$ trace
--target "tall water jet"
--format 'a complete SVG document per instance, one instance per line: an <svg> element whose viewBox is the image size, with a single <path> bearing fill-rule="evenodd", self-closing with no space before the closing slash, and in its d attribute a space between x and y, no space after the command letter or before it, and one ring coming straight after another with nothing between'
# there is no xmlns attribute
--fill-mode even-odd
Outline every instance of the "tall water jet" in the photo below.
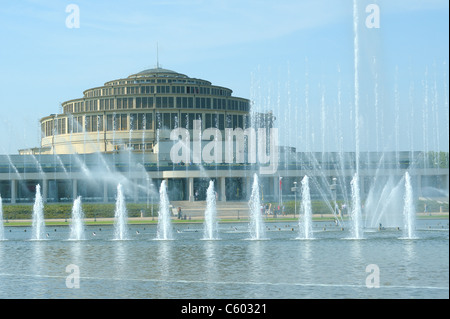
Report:
<svg viewBox="0 0 450 319"><path fill-rule="evenodd" d="M299 218L299 223L300 235L302 239L312 239L312 211L310 195L309 180L308 176L305 175L301 182L302 186L302 193L301 212Z"/></svg>
<svg viewBox="0 0 450 319"><path fill-rule="evenodd" d="M409 173L407 171L405 174L405 184L404 207L403 211L404 227L405 238L411 239L415 237L414 231L415 227L415 211L413 199L413 194L411 182Z"/></svg>
<svg viewBox="0 0 450 319"><path fill-rule="evenodd" d="M170 215L169 200L167 193L166 180L162 180L160 188L160 201L158 215L157 235L157 239L162 240L168 240L172 239L172 235Z"/></svg>
<svg viewBox="0 0 450 319"><path fill-rule="evenodd" d="M32 219L32 239L36 240L40 240L44 238L45 234L44 208L43 200L40 189L40 184L36 185L36 191L35 200L33 208Z"/></svg>
<svg viewBox="0 0 450 319"><path fill-rule="evenodd" d="M359 44L359 18L357 0L353 0L353 18L354 40L354 96L355 118L354 117L355 125L355 160L356 172L351 182L352 194L352 212L351 216L353 221L353 234L355 239L361 239L361 215L360 192L359 186L360 164L360 147L359 124L360 119L359 116Z"/></svg>
<svg viewBox="0 0 450 319"><path fill-rule="evenodd" d="M361 206L359 184L359 177L356 172L351 182L352 196L352 204L351 219L353 223L353 229L352 227L353 235L353 239L362 239L362 225Z"/></svg>
<svg viewBox="0 0 450 319"><path fill-rule="evenodd" d="M217 223L216 217L217 213L216 206L216 193L214 187L214 181L210 180L207 192L206 204L207 204L205 212L204 233L204 239L212 240L218 238Z"/></svg>
<svg viewBox="0 0 450 319"><path fill-rule="evenodd" d="M0 241L3 240L5 240L4 232L3 215L3 209L2 198L0 195Z"/></svg>
<svg viewBox="0 0 450 319"><path fill-rule="evenodd" d="M359 132L359 73L359 18L357 0L353 0L353 18L354 40L354 95L355 117L355 152L356 160L355 158L356 172L357 176L359 176L359 157L360 155Z"/></svg>
<svg viewBox="0 0 450 319"><path fill-rule="evenodd" d="M115 240L123 240L127 239L127 223L128 215L126 207L126 204L123 192L123 186L119 183L117 187L117 193L115 209L115 220L114 224L115 232Z"/></svg>
<svg viewBox="0 0 450 319"><path fill-rule="evenodd" d="M251 239L261 239L265 237L265 232L264 225L261 213L261 208L258 177L256 173L255 173L252 187L252 191L249 203L250 213L250 221L249 228Z"/></svg>
<svg viewBox="0 0 450 319"><path fill-rule="evenodd" d="M72 211L71 226L71 230L69 239L72 240L83 240L84 238L84 213L82 209L82 207L81 196L78 196L75 200L73 204Z"/></svg>

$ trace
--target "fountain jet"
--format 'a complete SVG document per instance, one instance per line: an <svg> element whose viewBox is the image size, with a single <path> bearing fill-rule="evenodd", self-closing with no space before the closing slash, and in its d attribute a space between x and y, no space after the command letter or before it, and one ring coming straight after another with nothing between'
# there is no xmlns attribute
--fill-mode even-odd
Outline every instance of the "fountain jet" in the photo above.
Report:
<svg viewBox="0 0 450 319"><path fill-rule="evenodd" d="M45 237L45 233L44 208L43 200L40 189L41 189L40 184L36 185L36 191L35 200L33 208L32 219L32 239L35 240L41 240Z"/></svg>
<svg viewBox="0 0 450 319"><path fill-rule="evenodd" d="M212 240L218 238L217 231L217 224L216 217L217 213L216 206L216 193L214 187L214 181L211 180L209 183L209 186L207 190L207 196L206 200L207 204L205 212L204 235L204 239Z"/></svg>
<svg viewBox="0 0 450 319"><path fill-rule="evenodd" d="M256 239L254 240L263 239L265 236L264 223L261 214L261 208L258 177L256 173L255 173L252 187L252 191L249 203L250 213L250 221L249 228L251 239Z"/></svg>
<svg viewBox="0 0 450 319"><path fill-rule="evenodd" d="M353 239L362 239L362 227L361 204L360 196L359 181L359 177L356 172L351 182L352 194L352 206L351 217L353 224Z"/></svg>
<svg viewBox="0 0 450 319"><path fill-rule="evenodd" d="M305 175L301 182L302 186L302 194L301 213L299 217L299 227L301 234L301 239L312 239L312 212L310 195L309 180L308 176Z"/></svg>
<svg viewBox="0 0 450 319"><path fill-rule="evenodd" d="M412 240L415 236L414 232L415 224L415 211L413 199L413 195L410 177L409 172L405 172L405 186L404 207L403 212L405 237Z"/></svg>
<svg viewBox="0 0 450 319"><path fill-rule="evenodd" d="M72 240L83 240L84 238L84 224L83 220L84 218L84 214L82 208L81 200L81 196L78 196L75 200L72 208L72 212L71 231L69 239Z"/></svg>
<svg viewBox="0 0 450 319"><path fill-rule="evenodd" d="M170 218L170 212L169 203L170 205L169 199L167 193L166 181L163 180L160 187L160 201L158 214L157 237L158 240L168 240L172 239L171 223Z"/></svg>
<svg viewBox="0 0 450 319"><path fill-rule="evenodd" d="M122 184L119 183L117 187L117 194L115 210L115 220L114 224L115 230L115 240L127 240L127 222L128 216L125 199L124 197Z"/></svg>

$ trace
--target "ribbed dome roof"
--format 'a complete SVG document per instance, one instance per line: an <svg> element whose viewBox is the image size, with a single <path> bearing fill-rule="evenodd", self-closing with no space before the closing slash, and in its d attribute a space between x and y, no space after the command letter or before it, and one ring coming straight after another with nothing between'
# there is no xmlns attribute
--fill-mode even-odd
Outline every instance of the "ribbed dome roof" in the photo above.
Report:
<svg viewBox="0 0 450 319"><path fill-rule="evenodd" d="M158 67L157 68L147 69L135 74L130 75L129 77L142 76L152 76L167 75L171 75L179 77L186 77L187 79L187 76L174 71Z"/></svg>

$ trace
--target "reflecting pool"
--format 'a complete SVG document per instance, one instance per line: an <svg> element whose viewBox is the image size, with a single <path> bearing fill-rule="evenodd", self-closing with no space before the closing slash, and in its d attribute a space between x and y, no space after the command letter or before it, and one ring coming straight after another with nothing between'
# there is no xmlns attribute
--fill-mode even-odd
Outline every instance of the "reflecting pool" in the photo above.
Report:
<svg viewBox="0 0 450 319"><path fill-rule="evenodd" d="M114 240L114 226L85 226L85 240L70 240L70 226L46 226L47 236L42 240L31 240L31 227L5 227L5 240L0 241L0 298L177 298L202 299L231 298L235 299L264 298L274 299L295 298L449 298L449 234L448 219L442 220L417 220L415 239L402 239L403 231L395 229L365 230L363 240L350 239L350 232L331 222L313 222L313 239L299 239L299 225L295 222L275 222L265 223L265 240L252 240L248 228L248 223L219 223L218 239L204 240L203 224L173 224L173 240L157 240L157 225L128 225L128 240Z"/></svg>

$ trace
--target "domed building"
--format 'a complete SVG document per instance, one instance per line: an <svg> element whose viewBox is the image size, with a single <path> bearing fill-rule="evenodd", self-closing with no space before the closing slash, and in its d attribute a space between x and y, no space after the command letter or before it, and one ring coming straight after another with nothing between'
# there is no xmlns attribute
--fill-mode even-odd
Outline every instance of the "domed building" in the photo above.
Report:
<svg viewBox="0 0 450 319"><path fill-rule="evenodd" d="M222 131L226 128L244 128L249 119L250 100L232 96L232 89L213 85L208 81L194 78L169 70L158 67L133 74L125 78L106 82L103 86L88 89L83 92L83 97L67 101L62 104L63 113L50 115L41 119L42 136L40 149L33 151L42 154L86 154L98 152L110 153L122 150L151 153L157 152L158 142L169 139L168 131L180 127L192 130L194 120L201 120L202 129L214 127Z"/></svg>
<svg viewBox="0 0 450 319"><path fill-rule="evenodd" d="M8 170L26 172L26 181L21 173L8 182L2 182L0 186L10 197L12 202L26 201L37 183L43 184L44 197L49 201L67 201L81 194L85 201L113 201L117 181L128 183L128 196L135 201L148 200L148 190L151 185L153 193L162 180L166 180L172 200L204 200L210 178L215 180L219 200L238 200L246 198L252 174L256 169L254 165L248 165L246 152L247 142L233 135L230 140L243 141L242 145L226 149L223 142L220 147L221 158L210 161L197 160L205 145L212 140L224 142L228 128L231 132L242 132L251 126L267 130L273 127L274 118L271 112L250 114L250 100L233 96L231 89L214 85L208 81L191 77L157 66L131 75L125 78L109 81L102 86L85 90L82 97L62 102L62 114L52 114L41 119L41 145L36 148L19 150L22 160L12 155ZM189 155L181 161L172 161L171 152L177 142L189 143ZM218 134L214 137L200 137L197 150L195 144L198 133L211 128ZM184 128L189 140L171 137L171 132Z"/></svg>

